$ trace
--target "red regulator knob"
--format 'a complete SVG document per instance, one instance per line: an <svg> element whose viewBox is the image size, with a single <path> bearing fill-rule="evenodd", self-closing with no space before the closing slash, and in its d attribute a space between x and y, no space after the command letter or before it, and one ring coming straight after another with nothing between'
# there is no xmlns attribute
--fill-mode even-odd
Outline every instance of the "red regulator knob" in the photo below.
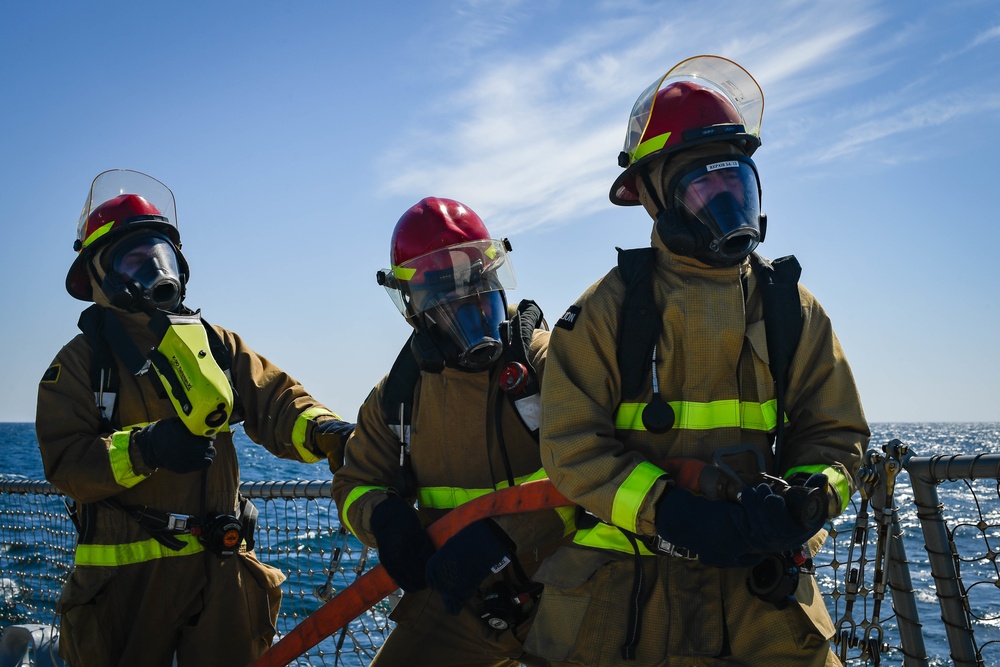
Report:
<svg viewBox="0 0 1000 667"><path fill-rule="evenodd" d="M527 384L529 376L527 366L518 362L510 362L504 367L500 373L499 380L501 390L507 393L517 394L524 390Z"/></svg>

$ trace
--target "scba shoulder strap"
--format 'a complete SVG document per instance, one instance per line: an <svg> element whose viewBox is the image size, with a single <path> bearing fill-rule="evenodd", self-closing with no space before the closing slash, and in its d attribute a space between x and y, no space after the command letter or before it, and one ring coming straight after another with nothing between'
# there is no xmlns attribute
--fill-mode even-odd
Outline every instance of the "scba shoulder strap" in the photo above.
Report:
<svg viewBox="0 0 1000 667"><path fill-rule="evenodd" d="M522 300L509 320L503 324L502 336L505 340L504 351L505 363L498 376L501 390L505 393L527 429L537 438L540 409L540 386L535 369L529 358L530 345L536 329L545 329L545 323L542 311L534 301ZM414 333L399 352L384 383L381 400L381 410L386 423L396 436L400 444L400 468L401 476L396 489L402 496L410 496L415 492L412 472L410 468L410 428L413 418L414 395L422 367L413 350Z"/></svg>
<svg viewBox="0 0 1000 667"><path fill-rule="evenodd" d="M617 355L622 381L622 401L635 400L641 396L650 376L652 366L649 362L662 329L662 313L654 302L652 278L657 248L647 247L623 250L618 248L618 269L626 288L619 325ZM801 336L802 316L798 284L801 268L796 258L791 255L769 262L754 253L750 255L751 266L761 290L770 371L774 380L777 402L776 464L780 466L780 454L784 436L783 414L789 367Z"/></svg>

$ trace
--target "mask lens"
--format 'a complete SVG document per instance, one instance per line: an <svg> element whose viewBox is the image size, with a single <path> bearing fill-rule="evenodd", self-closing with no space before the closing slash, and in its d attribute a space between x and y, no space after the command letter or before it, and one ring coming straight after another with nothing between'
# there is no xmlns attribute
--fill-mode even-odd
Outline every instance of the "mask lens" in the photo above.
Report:
<svg viewBox="0 0 1000 667"><path fill-rule="evenodd" d="M760 237L759 216L759 189L756 172L749 161L730 156L725 158L714 158L691 169L679 180L675 192L676 206L687 215L706 226L713 238L709 249L721 259L741 259L749 254L758 244Z"/></svg>
<svg viewBox="0 0 1000 667"><path fill-rule="evenodd" d="M459 348L459 364L471 370L484 370L500 357L502 350L499 328L506 315L502 295L498 290L442 303L434 308L431 315L440 333L447 336Z"/></svg>
<svg viewBox="0 0 1000 667"><path fill-rule="evenodd" d="M112 256L110 270L123 276L137 284L142 290L144 299L149 300L154 307L165 310L171 310L179 305L182 292L182 285L176 254L173 246L168 240L158 235L142 235L127 239L116 249Z"/></svg>

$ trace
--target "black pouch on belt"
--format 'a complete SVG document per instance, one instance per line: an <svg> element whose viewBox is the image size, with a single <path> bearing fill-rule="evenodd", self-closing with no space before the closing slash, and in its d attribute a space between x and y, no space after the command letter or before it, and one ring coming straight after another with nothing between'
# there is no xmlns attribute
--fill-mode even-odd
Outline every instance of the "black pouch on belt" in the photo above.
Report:
<svg viewBox="0 0 1000 667"><path fill-rule="evenodd" d="M242 528L242 537L246 544L246 551L252 551L255 545L255 537L257 522L259 511L251 500L241 495L239 498L239 517Z"/></svg>

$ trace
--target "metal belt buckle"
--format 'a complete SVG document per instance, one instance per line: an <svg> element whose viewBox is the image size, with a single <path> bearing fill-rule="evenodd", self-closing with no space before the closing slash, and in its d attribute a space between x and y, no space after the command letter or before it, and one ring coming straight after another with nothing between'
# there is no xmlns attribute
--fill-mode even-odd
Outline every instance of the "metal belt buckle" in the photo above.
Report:
<svg viewBox="0 0 1000 667"><path fill-rule="evenodd" d="M697 555L689 549L675 545L661 537L657 536L656 540L656 550L664 554L674 557L689 560L693 560L697 559Z"/></svg>
<svg viewBox="0 0 1000 667"><path fill-rule="evenodd" d="M169 513L167 516L167 521L166 528L167 530L179 533L189 532L193 517L186 515Z"/></svg>

